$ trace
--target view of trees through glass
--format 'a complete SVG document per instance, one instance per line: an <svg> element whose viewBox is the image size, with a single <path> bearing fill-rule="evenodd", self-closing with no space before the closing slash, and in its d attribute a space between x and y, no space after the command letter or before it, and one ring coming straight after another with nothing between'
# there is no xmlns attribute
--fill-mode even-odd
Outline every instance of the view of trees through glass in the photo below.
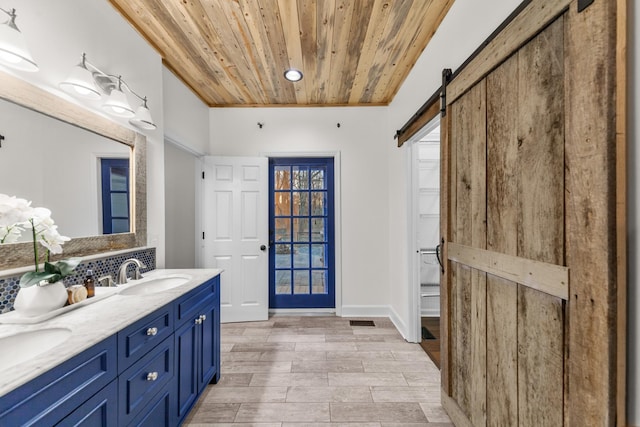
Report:
<svg viewBox="0 0 640 427"><path fill-rule="evenodd" d="M276 294L327 294L328 265L326 261L327 243L327 195L326 168L322 166L274 166L274 204L273 208L275 227L275 256Z"/></svg>

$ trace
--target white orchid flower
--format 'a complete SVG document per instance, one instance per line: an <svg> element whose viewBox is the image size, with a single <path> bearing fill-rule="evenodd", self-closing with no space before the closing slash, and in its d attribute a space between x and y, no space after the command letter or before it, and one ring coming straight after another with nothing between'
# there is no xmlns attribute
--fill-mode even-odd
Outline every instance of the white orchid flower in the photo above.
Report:
<svg viewBox="0 0 640 427"><path fill-rule="evenodd" d="M4 194L0 194L0 244L16 242L20 236L21 232L28 228L31 229L34 257L34 271L27 272L21 277L20 286L25 287L36 285L40 286L44 283L54 283L71 274L81 260L80 258L72 258L54 263L49 263L50 253L57 254L62 253L62 245L71 239L65 236L60 235L52 218L50 210L42 207L32 208L29 201ZM38 242L47 249L45 267L45 271L39 271L40 258L38 254Z"/></svg>
<svg viewBox="0 0 640 427"><path fill-rule="evenodd" d="M9 196L4 194L0 194L0 227L9 227L26 222L33 216L34 209L30 206L31 202L24 199L17 198L14 196Z"/></svg>
<svg viewBox="0 0 640 427"><path fill-rule="evenodd" d="M51 252L51 253L56 254L62 253L62 244L63 244L71 239L65 236L60 235L57 230L57 225L52 225L40 234L40 238L39 242Z"/></svg>
<svg viewBox="0 0 640 427"><path fill-rule="evenodd" d="M7 243L13 243L17 241L21 235L23 229L19 224L15 224L11 226L0 226L0 244Z"/></svg>

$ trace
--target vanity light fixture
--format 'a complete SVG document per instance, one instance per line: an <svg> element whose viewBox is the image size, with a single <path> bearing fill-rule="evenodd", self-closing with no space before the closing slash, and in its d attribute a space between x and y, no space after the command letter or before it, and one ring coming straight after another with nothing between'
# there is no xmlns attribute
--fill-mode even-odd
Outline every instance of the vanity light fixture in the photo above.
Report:
<svg viewBox="0 0 640 427"><path fill-rule="evenodd" d="M144 97L142 105L137 108L135 113L135 117L130 120L130 123L138 127L143 129L150 130L156 129L156 126L152 120L150 111L147 106L147 99L148 98Z"/></svg>
<svg viewBox="0 0 640 427"><path fill-rule="evenodd" d="M16 9L7 10L0 8L2 12L6 13L9 17L7 21L0 24L0 63L18 70L30 72L38 71L38 67L27 48L26 42L22 33L15 24L16 14Z"/></svg>
<svg viewBox="0 0 640 427"><path fill-rule="evenodd" d="M118 76L117 81L117 86L112 88L109 96L102 106L105 111L110 114L117 117L132 118L135 116L133 109L129 103L126 96L122 90L122 81L121 76Z"/></svg>
<svg viewBox="0 0 640 427"><path fill-rule="evenodd" d="M300 81L303 77L303 73L299 70L292 68L285 71L284 74L285 79L291 82L296 82Z"/></svg>
<svg viewBox="0 0 640 427"><path fill-rule="evenodd" d="M101 98L101 93L96 84L92 72L86 67L86 54L83 53L81 62L77 66L73 68L67 79L59 84L61 88L72 95L88 99L92 99L96 100Z"/></svg>
<svg viewBox="0 0 640 427"><path fill-rule="evenodd" d="M114 117L130 118L129 123L141 129L152 130L158 128L151 117L151 113L147 105L147 98L138 94L118 75L108 74L100 70L86 59L86 54L83 53L81 62L74 68L67 79L60 83L60 87L74 96L89 99L100 99L104 93L106 99L102 105L103 110ZM123 89L125 89L141 101L141 105L134 111Z"/></svg>

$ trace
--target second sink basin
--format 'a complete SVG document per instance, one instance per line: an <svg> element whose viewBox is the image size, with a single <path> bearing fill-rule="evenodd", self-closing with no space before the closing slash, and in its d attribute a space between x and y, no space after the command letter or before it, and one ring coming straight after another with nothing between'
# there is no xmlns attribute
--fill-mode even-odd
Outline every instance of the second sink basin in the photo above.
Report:
<svg viewBox="0 0 640 427"><path fill-rule="evenodd" d="M64 328L52 328L48 329L21 332L2 337L0 339L0 370L5 370L45 352L62 343L71 336L71 330Z"/></svg>
<svg viewBox="0 0 640 427"><path fill-rule="evenodd" d="M187 275L172 275L155 278L152 278L148 280L144 279L138 283L134 282L130 282L125 289L119 292L119 295L123 295L127 296L134 295L143 295L152 294L168 290L179 286L191 280L191 277Z"/></svg>

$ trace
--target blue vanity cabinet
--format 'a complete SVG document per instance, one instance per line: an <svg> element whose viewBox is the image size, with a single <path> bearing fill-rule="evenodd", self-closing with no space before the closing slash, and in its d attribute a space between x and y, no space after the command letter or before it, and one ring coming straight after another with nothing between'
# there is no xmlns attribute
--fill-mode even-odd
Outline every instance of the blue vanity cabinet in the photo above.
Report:
<svg viewBox="0 0 640 427"><path fill-rule="evenodd" d="M113 335L0 398L0 426L76 426L105 427L128 426L171 427L180 425L207 384L218 381L220 373L220 280L217 276L117 332Z"/></svg>
<svg viewBox="0 0 640 427"><path fill-rule="evenodd" d="M87 417L97 408L115 408L116 404L112 391L117 375L117 351L116 336L111 336L11 392L0 398L0 426L8 426L55 425L61 422L75 411L76 417L80 420ZM115 419L103 424L84 424L103 426L115 425ZM97 401L83 406L92 396L96 396Z"/></svg>
<svg viewBox="0 0 640 427"><path fill-rule="evenodd" d="M220 374L220 312L219 277L215 277L203 285L177 301L176 305L178 324L175 334L176 359L177 417L180 422L184 419L207 384L211 382L217 382Z"/></svg>

